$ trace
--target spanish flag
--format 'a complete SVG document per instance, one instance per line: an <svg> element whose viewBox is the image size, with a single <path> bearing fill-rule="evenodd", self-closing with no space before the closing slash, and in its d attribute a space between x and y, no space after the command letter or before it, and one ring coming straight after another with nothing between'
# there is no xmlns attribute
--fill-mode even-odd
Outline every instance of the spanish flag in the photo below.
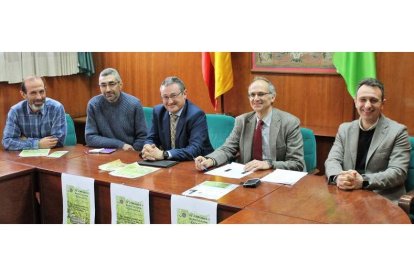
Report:
<svg viewBox="0 0 414 276"><path fill-rule="evenodd" d="M228 91L233 87L233 74L231 58L231 53L227 52L202 52L202 68L203 78L208 88L209 92L209 97L211 102L215 109L217 109L217 98L219 97Z"/></svg>

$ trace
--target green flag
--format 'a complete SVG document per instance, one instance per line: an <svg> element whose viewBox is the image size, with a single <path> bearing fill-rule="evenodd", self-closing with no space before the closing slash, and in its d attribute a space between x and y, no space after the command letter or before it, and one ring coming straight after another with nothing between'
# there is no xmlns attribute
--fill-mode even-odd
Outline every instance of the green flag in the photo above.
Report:
<svg viewBox="0 0 414 276"><path fill-rule="evenodd" d="M376 70L375 53L371 52L335 52L333 56L333 63L336 68L338 73L342 75L346 83L347 89L350 94L353 98L356 96L357 86L360 81L365 78L371 77L376 78Z"/></svg>

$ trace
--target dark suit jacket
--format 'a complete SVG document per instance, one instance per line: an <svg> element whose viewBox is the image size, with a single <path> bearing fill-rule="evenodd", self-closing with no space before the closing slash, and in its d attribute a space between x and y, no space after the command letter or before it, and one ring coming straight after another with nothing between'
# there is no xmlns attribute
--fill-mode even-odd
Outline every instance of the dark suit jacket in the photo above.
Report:
<svg viewBox="0 0 414 276"><path fill-rule="evenodd" d="M368 151L364 176L367 178L370 184L367 188L376 192L393 201L398 200L405 192L404 182L406 179L410 156L410 152L411 148L406 127L382 115L377 125ZM343 171L355 169L359 135L359 124L357 120L340 125L334 144L331 149L325 164L326 175L329 179Z"/></svg>
<svg viewBox="0 0 414 276"><path fill-rule="evenodd" d="M270 151L272 158L273 168L299 171L303 171L305 167L303 147L303 141L300 129L300 122L298 118L286 112L273 108L269 137ZM237 161L244 164L253 160L252 153L252 146L254 133L256 126L256 117L255 112L251 112L240 115L236 118L235 125L232 132L223 145L207 156L216 160L218 166L225 163L230 162L240 153Z"/></svg>
<svg viewBox="0 0 414 276"><path fill-rule="evenodd" d="M206 155L212 152L213 148L209 140L207 122L205 113L199 108L188 100L186 100L176 128L176 134L175 149L171 149L170 122L170 118L169 113L162 104L155 106L153 110L152 127L144 144L154 144L163 150L168 150L172 156L172 159L180 161L191 160L200 155Z"/></svg>

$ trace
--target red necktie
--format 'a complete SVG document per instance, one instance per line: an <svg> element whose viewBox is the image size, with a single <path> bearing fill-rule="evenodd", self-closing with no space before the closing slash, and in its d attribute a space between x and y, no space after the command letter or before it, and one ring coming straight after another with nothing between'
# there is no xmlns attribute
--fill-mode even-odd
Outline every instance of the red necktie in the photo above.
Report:
<svg viewBox="0 0 414 276"><path fill-rule="evenodd" d="M253 159L258 160L262 160L262 127L264 122L261 120L259 120L254 134L253 143Z"/></svg>

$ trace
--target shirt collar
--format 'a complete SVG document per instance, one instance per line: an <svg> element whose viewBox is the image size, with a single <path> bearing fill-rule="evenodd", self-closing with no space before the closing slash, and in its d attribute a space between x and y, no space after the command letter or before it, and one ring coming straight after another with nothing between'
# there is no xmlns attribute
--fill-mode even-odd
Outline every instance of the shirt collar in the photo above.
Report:
<svg viewBox="0 0 414 276"><path fill-rule="evenodd" d="M180 117L181 114L183 110L184 106L176 113L174 114L179 117ZM169 112L170 117L173 113Z"/></svg>
<svg viewBox="0 0 414 276"><path fill-rule="evenodd" d="M269 126L270 126L272 116L272 112L274 111L272 111L268 113L262 120L264 124L264 125ZM256 115L256 121L258 124L259 119Z"/></svg>
<svg viewBox="0 0 414 276"><path fill-rule="evenodd" d="M362 121L360 117L359 119L359 126L362 131L369 131L375 128L377 125L379 121L379 118L381 117L378 117L377 121L370 127L368 129L364 129L362 125Z"/></svg>

